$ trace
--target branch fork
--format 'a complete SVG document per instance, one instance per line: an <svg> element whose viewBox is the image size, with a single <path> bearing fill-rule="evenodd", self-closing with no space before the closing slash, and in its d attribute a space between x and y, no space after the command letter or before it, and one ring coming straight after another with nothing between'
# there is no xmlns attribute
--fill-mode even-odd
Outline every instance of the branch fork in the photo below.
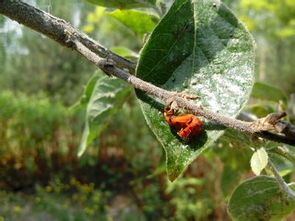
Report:
<svg viewBox="0 0 295 221"><path fill-rule="evenodd" d="M171 109L176 110L180 109L179 108L179 107L176 100L177 97L182 98L188 101L189 100L193 100L200 99L200 97L195 95L191 95L184 91L182 92L171 92L172 96L167 99L166 98L165 104L166 102L166 105L171 107Z"/></svg>
<svg viewBox="0 0 295 221"><path fill-rule="evenodd" d="M278 133L285 134L285 136L291 139L295 140L295 126L290 123L286 121L281 120L282 118L287 116L286 112L280 112L278 113L274 113L270 114L263 118L257 120L251 123L250 122L250 126L254 131L258 132L269 131L274 131Z"/></svg>

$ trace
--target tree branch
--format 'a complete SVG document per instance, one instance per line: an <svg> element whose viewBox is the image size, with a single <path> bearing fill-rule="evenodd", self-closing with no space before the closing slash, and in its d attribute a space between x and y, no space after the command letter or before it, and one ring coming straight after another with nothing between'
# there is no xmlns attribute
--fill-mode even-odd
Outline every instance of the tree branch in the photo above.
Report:
<svg viewBox="0 0 295 221"><path fill-rule="evenodd" d="M0 0L0 14L2 14L45 35L63 45L77 51L83 56L96 65L106 73L126 81L134 87L157 97L165 103L172 98L177 102L178 106L187 110L196 115L202 116L226 127L241 131L262 138L295 146L295 137L284 136L260 130L255 127L251 126L251 123L235 119L215 113L205 108L191 103L182 97L180 93L167 91L142 80L130 74L123 69L128 69L130 73L134 73L136 64L113 53L90 38L86 35L80 32L68 23L45 12L27 4L19 0Z"/></svg>
<svg viewBox="0 0 295 221"><path fill-rule="evenodd" d="M135 71L136 63L132 62L113 53L111 51L99 44L88 36L82 33L77 30L70 24L64 20L56 17L46 12L25 3L19 0L0 0L0 13L36 31L43 34L52 39L56 41L62 45L67 47L72 48L71 42L66 41L67 37L65 31L66 30L74 34L78 39L83 44L103 58L108 58L112 60L117 67L122 68L126 68L132 73Z"/></svg>

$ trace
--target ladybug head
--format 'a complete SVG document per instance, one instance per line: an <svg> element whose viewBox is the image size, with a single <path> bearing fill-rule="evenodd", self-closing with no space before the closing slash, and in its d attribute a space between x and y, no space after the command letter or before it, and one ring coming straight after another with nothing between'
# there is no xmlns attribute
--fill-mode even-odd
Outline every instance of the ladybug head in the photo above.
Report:
<svg viewBox="0 0 295 221"><path fill-rule="evenodd" d="M164 108L164 112L166 116L171 116L175 114L175 110L172 108L170 107L172 106L167 106Z"/></svg>

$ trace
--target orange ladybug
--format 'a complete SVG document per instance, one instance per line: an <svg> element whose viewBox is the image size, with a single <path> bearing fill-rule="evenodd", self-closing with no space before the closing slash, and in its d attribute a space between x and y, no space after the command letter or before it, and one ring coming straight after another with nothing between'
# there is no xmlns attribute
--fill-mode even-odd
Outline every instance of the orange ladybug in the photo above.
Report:
<svg viewBox="0 0 295 221"><path fill-rule="evenodd" d="M201 132L202 128L202 121L196 116L192 114L179 114L177 115L173 109L169 106L164 109L164 117L167 123L171 126L177 130L177 132L178 136L185 140L187 140L198 135Z"/></svg>

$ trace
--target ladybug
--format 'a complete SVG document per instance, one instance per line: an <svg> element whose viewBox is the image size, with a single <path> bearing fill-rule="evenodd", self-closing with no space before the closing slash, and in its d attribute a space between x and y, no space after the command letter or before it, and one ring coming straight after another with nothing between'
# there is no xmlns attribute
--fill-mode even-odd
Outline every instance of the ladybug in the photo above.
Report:
<svg viewBox="0 0 295 221"><path fill-rule="evenodd" d="M166 121L169 125L177 130L177 132L178 136L185 140L191 139L191 138L196 136L201 132L202 128L202 121L196 116L192 114L177 114L173 108L170 107L172 106L166 106L164 110L164 117Z"/></svg>

